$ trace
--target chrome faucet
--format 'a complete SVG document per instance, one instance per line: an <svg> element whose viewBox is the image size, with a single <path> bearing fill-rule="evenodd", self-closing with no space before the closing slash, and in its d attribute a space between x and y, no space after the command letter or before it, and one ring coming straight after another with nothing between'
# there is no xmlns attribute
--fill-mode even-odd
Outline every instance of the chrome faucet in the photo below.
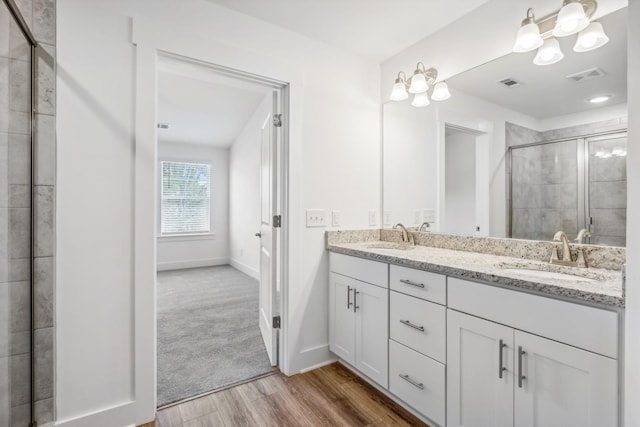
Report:
<svg viewBox="0 0 640 427"><path fill-rule="evenodd" d="M585 238L587 238L591 237L590 232L586 229L584 228L579 231L575 240L576 243L581 244L582 244Z"/></svg>
<svg viewBox="0 0 640 427"><path fill-rule="evenodd" d="M428 222L423 222L418 229L419 232L423 231L423 230L423 226L425 230L424 231L429 231L427 230L430 226L430 223Z"/></svg>
<svg viewBox="0 0 640 427"><path fill-rule="evenodd" d="M558 231L554 236L553 240L556 241L561 241L562 243L562 261L567 261L571 262L572 260L570 252L569 242L567 237L565 233L562 231ZM556 251L557 253L557 249L556 247Z"/></svg>
<svg viewBox="0 0 640 427"><path fill-rule="evenodd" d="M394 229L398 229L399 228L402 232L402 240L403 242L407 242L415 245L412 234L411 236L408 231L404 225L400 223L396 223L392 228Z"/></svg>

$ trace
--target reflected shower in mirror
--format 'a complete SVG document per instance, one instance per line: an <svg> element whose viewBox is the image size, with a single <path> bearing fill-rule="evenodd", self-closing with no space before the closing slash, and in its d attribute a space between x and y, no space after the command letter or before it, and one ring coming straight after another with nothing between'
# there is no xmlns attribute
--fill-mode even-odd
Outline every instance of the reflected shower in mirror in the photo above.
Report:
<svg viewBox="0 0 640 427"><path fill-rule="evenodd" d="M430 231L469 235L549 240L561 229L573 240L583 228L582 243L624 246L626 229L627 21L627 9L623 8L597 18L606 30L610 42L598 49L586 52L573 52L573 40L559 38L560 47L565 55L563 61L543 67L532 64L534 52L507 55L447 79L452 98L417 110L405 101L384 103L383 110L383 226L388 227L399 222L416 229L428 221Z"/></svg>

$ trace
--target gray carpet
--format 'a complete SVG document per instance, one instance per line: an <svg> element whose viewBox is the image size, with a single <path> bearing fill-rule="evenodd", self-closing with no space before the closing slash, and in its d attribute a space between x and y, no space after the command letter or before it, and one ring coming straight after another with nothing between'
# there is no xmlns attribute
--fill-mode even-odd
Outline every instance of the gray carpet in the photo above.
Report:
<svg viewBox="0 0 640 427"><path fill-rule="evenodd" d="M220 266L170 271L158 273L157 288L157 328L158 379L157 391L158 407L163 405L213 390L267 373L272 369L259 331L258 314L258 304L259 288L256 280L230 266Z"/></svg>

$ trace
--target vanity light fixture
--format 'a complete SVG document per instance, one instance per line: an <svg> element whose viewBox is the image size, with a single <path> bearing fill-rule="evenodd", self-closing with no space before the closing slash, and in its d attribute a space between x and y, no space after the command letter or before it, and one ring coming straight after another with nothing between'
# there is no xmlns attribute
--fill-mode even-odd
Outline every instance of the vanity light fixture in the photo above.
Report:
<svg viewBox="0 0 640 427"><path fill-rule="evenodd" d="M525 18L522 22L517 34L516 41L512 50L518 53L530 51L539 48L534 61L535 65L549 65L560 61L564 56L555 37L564 37L579 33L573 50L580 53L596 49L610 41L600 23L590 21L597 8L597 0L564 0L560 10L536 22L533 9L529 8Z"/></svg>
<svg viewBox="0 0 640 427"><path fill-rule="evenodd" d="M556 38L551 38L544 41L543 45L539 48L536 56L533 62L537 65L550 65L555 63L563 59L564 55L561 50L558 42Z"/></svg>
<svg viewBox="0 0 640 427"><path fill-rule="evenodd" d="M411 77L407 79L403 71L399 72L393 86L390 97L391 101L401 101L407 99L410 93L414 95L412 105L418 107L423 107L429 105L431 100L438 101L448 99L451 95L445 81L435 83L439 72L434 68L426 68L422 62L418 62L416 69ZM433 87L431 98L429 98L428 91L431 84Z"/></svg>

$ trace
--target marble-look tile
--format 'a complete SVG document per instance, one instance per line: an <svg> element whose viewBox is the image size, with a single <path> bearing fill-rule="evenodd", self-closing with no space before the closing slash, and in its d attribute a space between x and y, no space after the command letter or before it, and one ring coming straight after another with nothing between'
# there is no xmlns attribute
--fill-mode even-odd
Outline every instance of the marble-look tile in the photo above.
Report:
<svg viewBox="0 0 640 427"><path fill-rule="evenodd" d="M4 328L0 335L0 357L6 357L12 355L16 355L28 353L30 352L30 334L28 331L18 332L11 332Z"/></svg>
<svg viewBox="0 0 640 427"><path fill-rule="evenodd" d="M29 112L31 104L31 71L30 62L14 59L10 59L9 62L9 99L8 97L9 106L15 111Z"/></svg>
<svg viewBox="0 0 640 427"><path fill-rule="evenodd" d="M541 209L513 209L512 214L512 237L517 238L525 238L539 234L541 227ZM539 238L541 237L537 236L535 237Z"/></svg>
<svg viewBox="0 0 640 427"><path fill-rule="evenodd" d="M0 130L4 130L8 129L9 133L28 135L30 131L30 115L28 112L24 112L9 110L8 112L6 111L0 114Z"/></svg>
<svg viewBox="0 0 640 427"><path fill-rule="evenodd" d="M22 282L12 282L0 284L0 300L7 301L8 308L7 312L8 316L8 328L10 333L16 333L30 330L30 285L28 281Z"/></svg>
<svg viewBox="0 0 640 427"><path fill-rule="evenodd" d="M23 34L16 22L7 14L3 14L3 18L8 18L7 24L8 24L7 32L8 38L8 51L2 50L3 55L6 51L9 58L16 59L20 59L28 61L30 57L30 44ZM32 9L31 0L16 0L16 3L25 21L31 29L32 25Z"/></svg>
<svg viewBox="0 0 640 427"><path fill-rule="evenodd" d="M506 139L506 143L507 147L521 145L541 141L541 136L540 132L513 123L507 122L505 124Z"/></svg>
<svg viewBox="0 0 640 427"><path fill-rule="evenodd" d="M56 51L55 47L48 45L40 44L36 51L36 73L37 77L35 85L35 93L37 94L36 107L37 114L44 114L51 115L55 114L55 59Z"/></svg>
<svg viewBox="0 0 640 427"><path fill-rule="evenodd" d="M627 213L626 209L591 209L590 214L593 220L591 227L592 243L594 238L600 238L600 242L604 236L613 237L626 237L626 231Z"/></svg>
<svg viewBox="0 0 640 427"><path fill-rule="evenodd" d="M0 426L8 426L10 421L10 410L11 406L10 399L10 392L9 361L10 361L9 357L4 357L0 356Z"/></svg>
<svg viewBox="0 0 640 427"><path fill-rule="evenodd" d="M35 402L35 419L37 422L39 427L44 427L48 423L52 423L54 420L54 398L49 398L47 399L39 400Z"/></svg>
<svg viewBox="0 0 640 427"><path fill-rule="evenodd" d="M9 241L8 256L9 259L17 259L28 258L30 255L30 246L31 242L30 238L31 230L31 213L29 208L10 208L8 209L0 209L0 224L2 224L3 211L8 213L8 243ZM2 257L3 253L0 253L0 257Z"/></svg>
<svg viewBox="0 0 640 427"><path fill-rule="evenodd" d="M35 307L34 316L36 329L51 327L54 325L54 318L53 314L54 302L54 263L52 257L34 258L35 297Z"/></svg>
<svg viewBox="0 0 640 427"><path fill-rule="evenodd" d="M541 186L537 184L521 183L514 182L511 189L512 201L512 209L536 208L540 208L542 205L543 192Z"/></svg>
<svg viewBox="0 0 640 427"><path fill-rule="evenodd" d="M56 148L55 141L55 116L36 114L36 129L35 136L36 152L35 181L36 185L55 185L55 179Z"/></svg>
<svg viewBox="0 0 640 427"><path fill-rule="evenodd" d="M27 404L22 404L18 406L13 406L11 409L11 422L10 427L24 427L29 425L30 421L30 403L25 403Z"/></svg>
<svg viewBox="0 0 640 427"><path fill-rule="evenodd" d="M35 37L39 42L54 45L56 44L56 30L55 25L56 15L55 0L33 0L33 32Z"/></svg>
<svg viewBox="0 0 640 427"><path fill-rule="evenodd" d="M626 181L604 181L600 182L591 182L589 188L589 202L590 208L601 209L619 209L627 207L627 185Z"/></svg>
<svg viewBox="0 0 640 427"><path fill-rule="evenodd" d="M547 209L577 209L577 201L578 203L577 194L577 184L572 183L570 184L550 184L541 186L542 202L542 208Z"/></svg>
<svg viewBox="0 0 640 427"><path fill-rule="evenodd" d="M8 207L17 208L30 208L31 204L31 194L29 185L21 184L10 184L9 187Z"/></svg>
<svg viewBox="0 0 640 427"><path fill-rule="evenodd" d="M599 236L594 236L590 239L590 243L594 245L600 245L620 247L626 247L626 236L603 236L597 235Z"/></svg>
<svg viewBox="0 0 640 427"><path fill-rule="evenodd" d="M572 209L542 209L542 223L540 240L551 240L557 231L564 231L570 239L571 237L577 235L578 230L577 219L577 208Z"/></svg>
<svg viewBox="0 0 640 427"><path fill-rule="evenodd" d="M589 160L589 182L600 181L622 181L627 179L626 156L622 157L613 156L608 158L602 158L594 155L590 155Z"/></svg>
<svg viewBox="0 0 640 427"><path fill-rule="evenodd" d="M48 257L54 255L54 201L55 203L54 187L50 186L35 186L35 204L34 208L35 214L35 257Z"/></svg>
<svg viewBox="0 0 640 427"><path fill-rule="evenodd" d="M0 208L0 260L9 260L11 255L10 252L9 227L9 209L5 208ZM2 270L0 273L0 282L8 281L7 278L8 274L8 270Z"/></svg>
<svg viewBox="0 0 640 427"><path fill-rule="evenodd" d="M555 184L572 183L577 185L578 177L577 158L575 152L573 155L567 156L543 156L542 159L541 182L544 184Z"/></svg>
<svg viewBox="0 0 640 427"><path fill-rule="evenodd" d="M3 251L3 245L0 244L0 250L4 255L0 257L0 283L24 281L29 280L30 276L30 258L27 257L23 258L7 258L6 255L6 251ZM3 209L0 209L0 224L1 222ZM0 235L0 241L7 241L5 240L1 240L3 237L1 232Z"/></svg>
<svg viewBox="0 0 640 427"><path fill-rule="evenodd" d="M0 82L3 82L0 85L0 112L3 112L0 116L4 115L4 112L9 111L9 103L10 95L9 86L8 82L10 82L9 76L10 70L10 59L0 55ZM3 125L0 129L0 131L6 131L8 126L9 125L4 124L7 120L3 120Z"/></svg>
<svg viewBox="0 0 640 427"><path fill-rule="evenodd" d="M10 362L11 402L11 406L14 407L30 403L30 381L31 359L30 354L25 354L9 356Z"/></svg>
<svg viewBox="0 0 640 427"><path fill-rule="evenodd" d="M28 135L16 134L8 134L8 153L9 163L7 168L8 170L8 184L20 184L29 185L31 182L31 142Z"/></svg>
<svg viewBox="0 0 640 427"><path fill-rule="evenodd" d="M32 0L14 0L23 18L31 29L33 24L32 15L32 4L33 4Z"/></svg>
<svg viewBox="0 0 640 427"><path fill-rule="evenodd" d="M37 401L53 397L53 372L54 368L53 361L53 336L54 328L50 327L51 328L35 329L35 346L34 350L35 360L35 400Z"/></svg>

